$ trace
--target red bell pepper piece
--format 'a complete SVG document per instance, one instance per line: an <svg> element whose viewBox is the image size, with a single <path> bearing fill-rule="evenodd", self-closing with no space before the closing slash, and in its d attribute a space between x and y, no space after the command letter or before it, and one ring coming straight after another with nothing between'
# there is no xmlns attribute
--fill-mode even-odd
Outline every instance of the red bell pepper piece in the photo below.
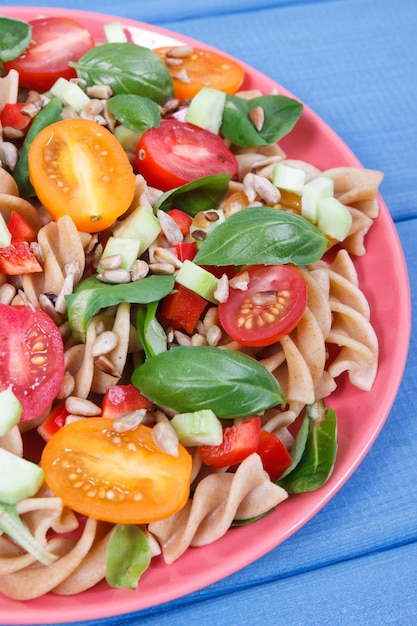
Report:
<svg viewBox="0 0 417 626"><path fill-rule="evenodd" d="M11 234L12 238L11 242L14 243L18 241L26 241L30 243L35 240L36 236L36 232L33 228L21 214L15 211L12 211L7 227Z"/></svg>
<svg viewBox="0 0 417 626"><path fill-rule="evenodd" d="M182 242L174 245L177 253L178 259L183 262L186 260L192 261L196 255L197 251L197 246L196 242Z"/></svg>
<svg viewBox="0 0 417 626"><path fill-rule="evenodd" d="M38 426L37 431L42 438L47 441L61 428L65 425L65 421L69 414L65 407L65 401L62 401L55 406L51 411L43 423Z"/></svg>
<svg viewBox="0 0 417 626"><path fill-rule="evenodd" d="M30 249L28 242L24 241L16 241L16 242L2 248L0 248L0 273L11 275L27 274L37 272L42 272L43 270L36 257Z"/></svg>
<svg viewBox="0 0 417 626"><path fill-rule="evenodd" d="M136 410L152 408L152 403L149 399L142 395L138 388L131 384L125 385L117 385L109 387L106 392L102 401L101 407L102 413L102 417L109 418L117 418Z"/></svg>
<svg viewBox="0 0 417 626"><path fill-rule="evenodd" d="M30 116L25 115L21 113L21 109L26 105L22 102L17 103L6 103L2 109L0 113L0 121L3 128L10 127L23 132L27 131L33 120Z"/></svg>
<svg viewBox="0 0 417 626"><path fill-rule="evenodd" d="M199 451L202 459L205 464L217 469L228 467L239 463L257 450L259 443L261 425L259 416L257 416L239 424L224 428L223 433L223 440L221 444L216 446L204 445L199 446Z"/></svg>
<svg viewBox="0 0 417 626"><path fill-rule="evenodd" d="M191 216L179 209L171 209L166 213L173 219L184 236L189 233L192 220Z"/></svg>
<svg viewBox="0 0 417 626"><path fill-rule="evenodd" d="M164 325L172 326L175 329L183 329L189 333L193 332L200 317L207 305L207 301L197 293L181 285L176 283L174 287L174 291L162 299L159 308L159 318Z"/></svg>
<svg viewBox="0 0 417 626"><path fill-rule="evenodd" d="M260 436L257 452L261 458L264 470L267 472L270 477L271 481L275 482L292 463L291 456L279 437L272 433L262 430Z"/></svg>

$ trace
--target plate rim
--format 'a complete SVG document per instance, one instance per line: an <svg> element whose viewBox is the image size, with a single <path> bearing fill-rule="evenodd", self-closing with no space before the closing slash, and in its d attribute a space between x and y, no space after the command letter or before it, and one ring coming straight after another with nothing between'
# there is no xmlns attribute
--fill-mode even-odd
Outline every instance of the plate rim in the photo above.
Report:
<svg viewBox="0 0 417 626"><path fill-rule="evenodd" d="M95 591L89 590L78 596L71 596L71 607L66 596L58 597L61 602L66 604L64 617L58 603L46 616L38 604L42 604L42 598L25 602L13 601L1 594L0 618L10 620L7 624L56 624L114 617L159 606L189 594L221 580L245 567L278 546L285 541L317 514L336 494L356 470L371 448L388 418L399 389L406 365L411 333L411 298L407 267L399 236L389 211L380 193L379 196L380 206L383 224L389 231L391 243L396 252L397 269L401 278L402 298L398 321L401 332L401 354L397 353L397 366L392 375L385 400L386 404L383 415L367 433L359 454L349 463L349 467L335 480L330 480L321 493L303 494L307 510L281 537L279 541L266 543L263 547L251 551L247 558L240 561L238 567L231 563L224 565L220 576L216 567L203 584L196 585L194 580L182 580L179 593L167 591L159 602L141 603L140 588L136 599L129 601L117 590L107 589L108 607L85 604L82 599L86 594L95 595ZM182 42L212 50L220 50L201 41L155 25L130 18L99 12L49 7L20 5L18 6L5 6L0 9L0 14L25 20L33 19L39 15L72 17L76 19L94 20L100 26L112 21L118 21L127 28L144 30ZM317 115L313 109L303 102L304 114L321 127L349 160L351 165L363 166L351 149L323 118ZM278 87L280 93L299 99L282 85L251 66L222 51L225 55L238 61L256 81L265 81ZM125 608L114 613L109 607L119 607L122 603ZM176 566L162 564L162 568L171 568ZM54 599L49 593L48 598Z"/></svg>

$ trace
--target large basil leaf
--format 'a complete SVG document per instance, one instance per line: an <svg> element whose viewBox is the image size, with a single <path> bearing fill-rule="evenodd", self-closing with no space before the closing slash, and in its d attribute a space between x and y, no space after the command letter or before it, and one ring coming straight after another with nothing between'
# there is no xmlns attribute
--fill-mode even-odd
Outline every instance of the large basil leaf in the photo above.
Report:
<svg viewBox="0 0 417 626"><path fill-rule="evenodd" d="M151 559L151 553L148 541L142 530L137 525L117 524L112 531L106 552L106 581L111 587L118 588L126 588L135 589L142 574L149 566Z"/></svg>
<svg viewBox="0 0 417 626"><path fill-rule="evenodd" d="M158 404L169 407L179 412L189 412L204 409L211 409L219 418L233 418L241 416L254 415L267 409L285 402L281 388L274 376L253 358L241 352L207 346L183 346L173 348L148 359L133 372L132 381L144 395Z"/></svg>
<svg viewBox="0 0 417 626"><path fill-rule="evenodd" d="M219 203L227 191L230 178L230 174L225 174L212 175L201 178L186 184L173 190L166 192L160 196L155 206L155 210L158 209L168 211L173 208L179 208L193 217L199 212L217 208Z"/></svg>
<svg viewBox="0 0 417 626"><path fill-rule="evenodd" d="M110 85L114 95L125 94L134 94L147 97L159 104L164 104L168 98L173 97L173 83L170 73L161 59L149 49L130 42L110 43L97 46L85 54L75 63L69 64L76 69L78 77L86 82L87 86L98 84Z"/></svg>
<svg viewBox="0 0 417 626"><path fill-rule="evenodd" d="M302 113L303 105L296 100L282 95L266 95L247 100L237 96L227 95L226 102L223 112L221 134L235 145L241 147L250 147L268 145L276 142L292 130ZM264 120L261 130L257 131L249 117L250 111L257 107L262 107L264 115Z"/></svg>
<svg viewBox="0 0 417 626"><path fill-rule="evenodd" d="M215 228L203 242L194 260L196 264L223 266L231 265L272 264L289 264L304 265L319 260L325 252L328 242L324 234L315 226L299 215L267 207L251 207L233 214Z"/></svg>
<svg viewBox="0 0 417 626"><path fill-rule="evenodd" d="M71 295L66 296L68 320L73 334L76 338L84 339L88 322L100 309L119 304L123 302L145 304L159 300L170 292L174 285L174 276L152 275L141 280L123 284L107 284L101 282L93 275L80 283Z"/></svg>
<svg viewBox="0 0 417 626"><path fill-rule="evenodd" d="M316 414L317 405L308 408L309 429L304 451L294 469L284 477L279 479L277 483L290 493L302 493L316 490L327 482L333 470L337 451L337 418L334 409L323 409L317 418Z"/></svg>
<svg viewBox="0 0 417 626"><path fill-rule="evenodd" d="M133 94L121 94L113 97L108 100L107 104L110 111L116 119L125 127L136 132L143 132L151 128L158 127L160 123L161 117L160 110L156 102L146 97Z"/></svg>
<svg viewBox="0 0 417 626"><path fill-rule="evenodd" d="M5 17L0 17L0 62L5 62L13 60L22 54L29 44L32 36L32 29L29 23L16 19Z"/></svg>

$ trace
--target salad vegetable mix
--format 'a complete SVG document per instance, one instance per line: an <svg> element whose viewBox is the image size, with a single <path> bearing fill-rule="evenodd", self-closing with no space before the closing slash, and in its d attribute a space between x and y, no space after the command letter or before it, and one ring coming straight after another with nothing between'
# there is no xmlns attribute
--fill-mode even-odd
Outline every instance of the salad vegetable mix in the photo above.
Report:
<svg viewBox="0 0 417 626"><path fill-rule="evenodd" d="M45 489L74 512L78 519L92 518L113 526L107 546L105 578L111 586L135 588L154 556L159 523L187 510L205 477L219 473L240 477L242 463L254 456L261 459L264 475L284 497L322 487L332 473L337 451L337 416L318 393L295 405L285 391L304 385L291 367L282 380L278 372L290 333L304 333L311 304L310 268L320 272L322 259L340 249L352 228L352 211L335 196L332 178L284 157L277 144L301 118L302 104L286 95L239 92L245 72L237 62L214 52L182 46L149 49L132 42L119 24L107 29L105 43L96 42L81 24L66 18L40 18L29 23L0 16L0 120L2 129L0 183L0 404L0 445L11 432L20 432L24 446L15 460L26 463L19 486L0 485L0 531L46 567L58 557L33 536L19 516L19 503ZM242 154L265 160L268 174L242 173ZM276 504L236 518L231 525L252 522L275 509ZM25 459L29 437L36 438L40 452ZM291 410L294 417L285 424L278 419ZM325 332L310 320L310 332Z"/></svg>

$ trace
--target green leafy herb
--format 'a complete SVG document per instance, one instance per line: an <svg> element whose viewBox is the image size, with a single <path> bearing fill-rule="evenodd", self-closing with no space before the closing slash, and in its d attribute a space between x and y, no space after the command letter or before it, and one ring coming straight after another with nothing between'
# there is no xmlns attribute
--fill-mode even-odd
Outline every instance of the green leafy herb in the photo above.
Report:
<svg viewBox="0 0 417 626"><path fill-rule="evenodd" d="M108 108L115 118L124 126L135 132L144 132L149 129L159 126L161 118L160 110L156 102L146 97L132 94L121 94L110 98L107 102Z"/></svg>
<svg viewBox="0 0 417 626"><path fill-rule="evenodd" d="M337 420L335 411L331 408L326 409L323 402L307 407L307 417L309 425L308 434L303 453L293 469L284 477L279 479L276 483L290 493L302 493L316 490L327 482L333 470L337 451Z"/></svg>
<svg viewBox="0 0 417 626"><path fill-rule="evenodd" d="M34 139L42 129L62 119L61 115L63 107L62 103L57 98L53 98L48 104L43 107L35 117L30 127L25 139L18 162L14 171L14 178L18 186L20 195L26 197L32 197L36 195L33 187L30 181L28 167L28 155L30 147Z"/></svg>
<svg viewBox="0 0 417 626"><path fill-rule="evenodd" d="M35 539L21 519L18 513L15 505L3 503L0 503L0 530L6 534L18 545L24 550L36 558L38 561L47 566L54 562L58 557L50 552L41 544Z"/></svg>
<svg viewBox="0 0 417 626"><path fill-rule="evenodd" d="M274 512L276 510L276 506L264 513L254 517L245 519L233 520L232 524L231 525L232 527L243 526L251 524Z"/></svg>
<svg viewBox="0 0 417 626"><path fill-rule="evenodd" d="M101 282L93 275L80 283L71 295L66 296L68 320L74 336L83 339L87 328L88 322L100 309L119 304L123 302L145 304L159 300L172 290L174 283L174 276L152 275L141 280L123 284L107 284Z"/></svg>
<svg viewBox="0 0 417 626"><path fill-rule="evenodd" d="M123 42L119 43L107 43L96 47L86 53L75 63L69 64L76 69L78 77L86 82L87 86L98 84L105 84L111 87L114 95L125 94L135 94L149 98L159 104L163 104L167 99L173 96L173 81L167 68L161 59L149 49L130 42Z"/></svg>
<svg viewBox="0 0 417 626"><path fill-rule="evenodd" d="M137 329L145 354L146 358L150 357L167 350L167 337L163 328L156 318L155 316L158 304L158 302L153 302L144 307L140 307L137 314L136 323Z"/></svg>
<svg viewBox="0 0 417 626"><path fill-rule="evenodd" d="M285 403L284 395L275 377L263 366L253 358L241 352L207 346L180 346L161 353L147 360L133 372L132 381L144 395L161 405L169 407L179 412L187 412L210 408L220 418L233 418L241 416L254 415L268 408Z"/></svg>
<svg viewBox="0 0 417 626"><path fill-rule="evenodd" d="M151 559L151 553L147 538L141 529L137 525L121 524L117 524L114 528L111 534L106 553L106 581L111 587L118 588L126 588L135 589L142 574L149 566Z"/></svg>
<svg viewBox="0 0 417 626"><path fill-rule="evenodd" d="M220 174L218 175L212 175L201 178L175 189L162 194L156 203L155 210L159 209L167 211L173 208L177 208L182 210L192 216L194 216L201 211L204 211L216 208L225 194L227 190L230 179L230 174Z"/></svg>
<svg viewBox="0 0 417 626"><path fill-rule="evenodd" d="M223 266L230 265L269 264L283 264L290 263L298 265L303 265L319 260L325 251L328 243L327 239L321 231L301 216L273 208L263 207L251 207L233 214L215 228L203 242L194 260L196 264Z"/></svg>
<svg viewBox="0 0 417 626"><path fill-rule="evenodd" d="M30 43L32 32L30 24L21 20L5 17L0 17L0 62L5 62L13 60L22 54Z"/></svg>
<svg viewBox="0 0 417 626"><path fill-rule="evenodd" d="M237 96L227 95L226 102L223 112L221 131L223 136L239 147L250 147L266 145L274 143L290 132L302 114L303 105L295 99L280 95L266 95L247 100ZM251 110L261 106L264 116L264 121L260 132L256 129L249 117Z"/></svg>

